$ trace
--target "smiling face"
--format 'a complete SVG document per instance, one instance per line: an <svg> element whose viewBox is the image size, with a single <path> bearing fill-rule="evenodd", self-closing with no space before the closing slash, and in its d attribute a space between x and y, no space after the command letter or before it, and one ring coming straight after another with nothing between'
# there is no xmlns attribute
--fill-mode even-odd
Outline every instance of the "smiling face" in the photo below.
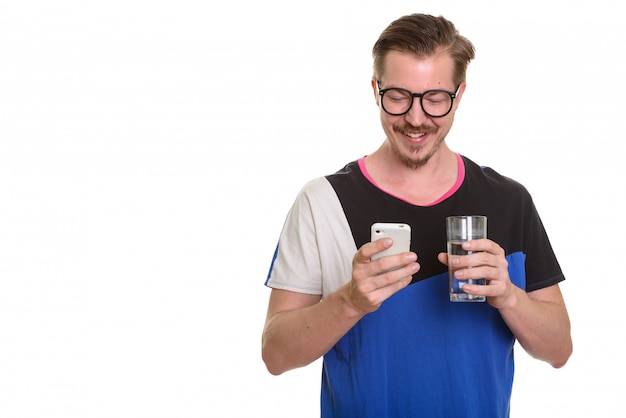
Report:
<svg viewBox="0 0 626 418"><path fill-rule="evenodd" d="M414 98L414 103L408 113L400 116L393 116L386 113L382 108L376 80L372 80L372 84L380 113L381 123L389 145L396 156L402 163L411 168L423 167L440 148L452 126L456 110L465 87L465 83L461 83L458 95L454 100L452 110L446 116L439 118L433 118L425 114L420 105L418 97ZM454 92L457 86L453 81L454 69L454 62L448 54L442 53L423 58L410 53L390 51L384 59L384 71L379 81L381 90L394 87L403 88L416 93L422 93L428 90L443 90Z"/></svg>

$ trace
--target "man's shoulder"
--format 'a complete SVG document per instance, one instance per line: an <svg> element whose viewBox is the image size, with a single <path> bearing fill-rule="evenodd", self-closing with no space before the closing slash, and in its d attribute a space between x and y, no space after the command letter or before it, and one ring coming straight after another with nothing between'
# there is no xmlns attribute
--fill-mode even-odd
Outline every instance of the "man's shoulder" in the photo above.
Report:
<svg viewBox="0 0 626 418"><path fill-rule="evenodd" d="M528 193L524 185L518 181L501 173L492 167L487 165L480 165L463 155L463 159L465 163L466 175L467 177L476 181L481 181L492 187L508 189L515 189L521 192Z"/></svg>
<svg viewBox="0 0 626 418"><path fill-rule="evenodd" d="M358 160L355 160L350 162L345 165L340 169L333 173L324 177L330 181L337 179L344 179L353 178L361 172L359 167Z"/></svg>

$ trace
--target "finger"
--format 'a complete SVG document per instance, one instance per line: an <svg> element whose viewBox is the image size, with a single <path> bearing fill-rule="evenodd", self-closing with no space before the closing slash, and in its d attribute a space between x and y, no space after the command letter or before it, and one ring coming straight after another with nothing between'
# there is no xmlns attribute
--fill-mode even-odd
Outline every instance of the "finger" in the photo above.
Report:
<svg viewBox="0 0 626 418"><path fill-rule="evenodd" d="M363 263L369 262L372 256L387 249L392 246L393 242L392 238L381 238L381 239L371 242L366 243L360 248L355 257L355 261Z"/></svg>
<svg viewBox="0 0 626 418"><path fill-rule="evenodd" d="M475 268L483 266L491 266L495 265L495 259L493 255L487 252L483 251L473 251L471 254L458 256L451 256L448 260L450 265L456 269Z"/></svg>
<svg viewBox="0 0 626 418"><path fill-rule="evenodd" d="M378 289L389 288L388 290L392 290L392 293L406 286L411 282L413 274L419 271L420 266L416 261L400 268L380 274L375 277Z"/></svg>
<svg viewBox="0 0 626 418"><path fill-rule="evenodd" d="M454 277L460 280L481 279L485 278L490 277L489 275L494 269L484 266L474 267L454 270Z"/></svg>
<svg viewBox="0 0 626 418"><path fill-rule="evenodd" d="M410 264L417 260L417 254L413 252L407 252L399 254L383 257L376 260L372 260L371 264L376 274L380 274L401 268Z"/></svg>
<svg viewBox="0 0 626 418"><path fill-rule="evenodd" d="M504 250L495 242L489 239L479 239L475 240L471 240L463 243L463 249L468 251L479 252L486 252L497 255L504 254Z"/></svg>
<svg viewBox="0 0 626 418"><path fill-rule="evenodd" d="M445 252L440 252L437 257L439 261L443 264L447 266L448 264L448 254Z"/></svg>
<svg viewBox="0 0 626 418"><path fill-rule="evenodd" d="M479 296L490 296L490 292L488 286L484 285L472 284L463 284L462 288L464 292L472 295Z"/></svg>

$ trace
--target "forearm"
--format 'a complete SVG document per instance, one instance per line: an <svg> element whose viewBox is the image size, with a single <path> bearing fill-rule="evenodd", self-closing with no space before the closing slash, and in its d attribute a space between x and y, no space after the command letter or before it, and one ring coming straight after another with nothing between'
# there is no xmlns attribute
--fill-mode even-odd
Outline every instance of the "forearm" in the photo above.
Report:
<svg viewBox="0 0 626 418"><path fill-rule="evenodd" d="M547 362L557 369L564 366L572 352L572 345L569 316L560 294L560 290L556 286L548 292L553 293L550 298L545 298L538 290L531 296L519 288L515 287L512 303L500 310L501 315L523 348L533 357ZM555 292L558 292L558 299L553 297Z"/></svg>
<svg viewBox="0 0 626 418"><path fill-rule="evenodd" d="M318 359L331 349L340 338L353 327L363 315L355 312L350 307L340 290L322 301L309 306L281 311L269 318L264 329L262 339L262 357L270 373L277 375L289 370L304 366Z"/></svg>

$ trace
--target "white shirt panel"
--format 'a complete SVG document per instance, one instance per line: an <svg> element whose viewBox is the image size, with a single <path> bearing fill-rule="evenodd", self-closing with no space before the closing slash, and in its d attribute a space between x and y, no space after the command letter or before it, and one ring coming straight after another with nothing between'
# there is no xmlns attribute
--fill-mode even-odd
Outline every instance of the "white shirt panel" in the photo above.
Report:
<svg viewBox="0 0 626 418"><path fill-rule="evenodd" d="M278 249L267 284L269 287L310 294L320 294L324 298L351 280L352 260L357 249L341 205L332 186L323 176L307 183L301 190L287 216L279 241Z"/></svg>

